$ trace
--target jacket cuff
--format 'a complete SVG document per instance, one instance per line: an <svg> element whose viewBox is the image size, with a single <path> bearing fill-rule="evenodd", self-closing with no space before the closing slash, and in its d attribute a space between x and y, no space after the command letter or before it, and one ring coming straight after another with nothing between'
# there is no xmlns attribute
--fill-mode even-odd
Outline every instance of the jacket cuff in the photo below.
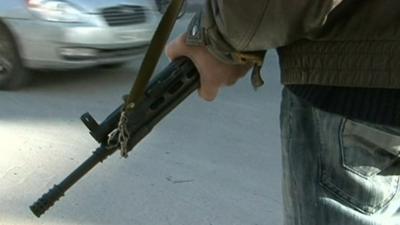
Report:
<svg viewBox="0 0 400 225"><path fill-rule="evenodd" d="M203 25L202 18L203 12L199 12L194 15L194 16L188 26L187 31L186 40L186 44L190 46L198 46L196 47L205 46L206 44L204 38L204 34L205 32L203 31L204 27Z"/></svg>
<svg viewBox="0 0 400 225"><path fill-rule="evenodd" d="M189 25L187 29L186 44L190 46L206 46L211 54L221 61L228 64L241 65L258 65L262 64L265 55L265 51L259 52L241 52L237 51L226 42L224 41L215 24L213 19L213 15L209 13L205 10L206 12L202 11L195 14Z"/></svg>
<svg viewBox="0 0 400 225"><path fill-rule="evenodd" d="M187 29L186 44L190 46L194 46L198 47L203 46L207 47L207 48L211 54L221 61L227 64L240 64L231 58L229 53L233 50L223 41L213 38L216 27L213 28L211 20L206 12L201 11L195 14L189 25Z"/></svg>

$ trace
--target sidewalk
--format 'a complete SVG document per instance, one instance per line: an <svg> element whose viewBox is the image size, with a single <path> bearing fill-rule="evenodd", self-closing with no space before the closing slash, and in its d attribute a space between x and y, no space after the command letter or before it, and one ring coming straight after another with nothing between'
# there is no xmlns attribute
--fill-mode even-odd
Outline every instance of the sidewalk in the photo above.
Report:
<svg viewBox="0 0 400 225"><path fill-rule="evenodd" d="M195 94L186 100L179 108L165 119L136 149L126 161L116 154L95 169L76 185L49 211L40 219L34 218L28 207L54 184L59 182L88 157L97 146L79 120L79 115L87 110L100 119L110 112L110 103L116 106L121 102L114 102L130 84L120 76L108 75L101 71L95 76L83 74L85 78L75 77L75 82L62 82L50 81L43 87L34 87L16 93L1 93L0 131L0 225L189 225L278 225L282 223L280 181L281 166L278 116L281 87L279 81L276 55L269 55L264 71L266 86L254 93L248 77L234 87L224 90L215 103L202 102ZM131 67L116 72L130 74ZM185 30L182 24L178 31Z"/></svg>

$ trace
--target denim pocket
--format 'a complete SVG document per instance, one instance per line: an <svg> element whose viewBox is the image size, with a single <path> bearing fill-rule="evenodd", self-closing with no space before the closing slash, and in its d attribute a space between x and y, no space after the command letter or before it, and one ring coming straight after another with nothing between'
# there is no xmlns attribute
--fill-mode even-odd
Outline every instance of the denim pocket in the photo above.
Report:
<svg viewBox="0 0 400 225"><path fill-rule="evenodd" d="M349 120L346 121L342 130L341 141L341 149L343 160L343 166L347 169L366 178L374 176L383 171L393 164L398 159L400 151L400 136L389 133L381 128L383 126L378 126L366 125Z"/></svg>
<svg viewBox="0 0 400 225"><path fill-rule="evenodd" d="M399 181L399 176L383 176L380 173L390 167L398 159L400 151L400 136L391 133L379 126L370 125L349 120L341 119L339 123L339 129L332 129L339 141L339 146L334 148L333 143L325 142L329 146L325 146L328 151L326 155L321 154L320 159L321 184L329 191L337 196L341 200L346 202L353 208L365 214L372 214L387 205L395 195L397 193Z"/></svg>

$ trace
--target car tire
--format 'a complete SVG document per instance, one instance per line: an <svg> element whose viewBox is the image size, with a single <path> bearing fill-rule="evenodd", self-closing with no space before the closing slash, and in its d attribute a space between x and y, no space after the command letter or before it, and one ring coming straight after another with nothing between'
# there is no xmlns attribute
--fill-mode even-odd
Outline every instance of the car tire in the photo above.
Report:
<svg viewBox="0 0 400 225"><path fill-rule="evenodd" d="M23 86L28 82L30 77L28 71L23 65L22 60L19 54L17 45L15 40L9 30L4 25L0 23L0 90L10 90L17 89Z"/></svg>

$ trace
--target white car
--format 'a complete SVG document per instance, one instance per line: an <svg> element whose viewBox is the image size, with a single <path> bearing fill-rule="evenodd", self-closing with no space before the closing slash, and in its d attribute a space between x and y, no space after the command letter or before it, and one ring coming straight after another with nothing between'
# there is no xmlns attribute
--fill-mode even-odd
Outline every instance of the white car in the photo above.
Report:
<svg viewBox="0 0 400 225"><path fill-rule="evenodd" d="M80 68L101 65L115 65L122 64L145 52L160 18L160 14L154 1L144 0L6 0L0 2L0 89L10 89L17 88L26 83L29 76L26 68L33 69L67 69Z"/></svg>

